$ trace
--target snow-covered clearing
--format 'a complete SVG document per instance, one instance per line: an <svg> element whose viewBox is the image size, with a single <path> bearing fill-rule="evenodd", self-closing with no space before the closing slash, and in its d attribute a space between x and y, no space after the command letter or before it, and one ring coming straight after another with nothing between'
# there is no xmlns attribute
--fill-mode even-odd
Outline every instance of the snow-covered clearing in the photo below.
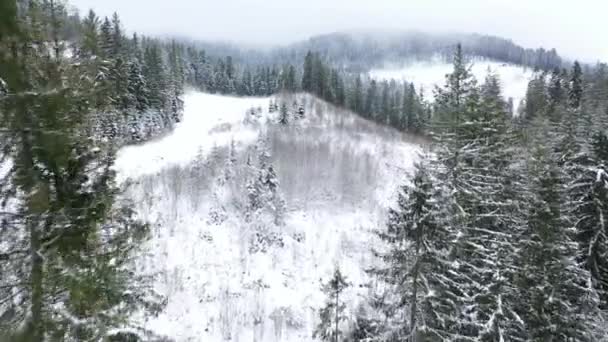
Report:
<svg viewBox="0 0 608 342"><path fill-rule="evenodd" d="M338 264L351 283L347 296L348 310L353 315L363 293L369 291L365 268L374 262L371 250L374 240L373 230L382 226L396 188L406 177L405 172L415 160L419 146L393 130L368 122L307 95L300 95L273 101L286 101L291 110L294 101L305 107L305 117L284 126L277 124L278 112L268 113L270 98L233 98L191 92L186 95L184 120L168 135L156 141L123 149L119 154L116 165L121 181L130 178L133 182L128 191L141 217L154 225L153 236L137 267L137 273L155 272L155 288L168 298L167 306L159 316L144 318L146 328L177 341L313 341L312 333L317 322L318 310L325 300L320 288ZM252 250L252 241L264 227L249 225L242 215L242 204L246 202L247 161L256 158L259 134L266 136L287 208L284 223L272 232L274 241ZM250 107L262 108L254 117L250 113Z"/></svg>
<svg viewBox="0 0 608 342"><path fill-rule="evenodd" d="M224 97L191 92L186 95L184 103L184 118L168 136L140 145L135 145L124 148L119 152L116 163L116 168L121 178L135 177L145 174L152 174L172 165L185 165L193 161L201 148L203 153L208 153L214 145L228 145L232 138L245 141L256 138L257 134L251 127L243 124L245 113L251 107L268 108L269 98L233 98L229 100Z"/></svg>
<svg viewBox="0 0 608 342"><path fill-rule="evenodd" d="M371 70L369 74L371 78L382 80L405 80L409 82L413 82L417 88L424 87L424 94L427 99L432 99L434 86L442 86L445 81L445 75L453 71L453 65L438 58L434 58L429 60L408 62L401 66L397 67L388 66L388 67ZM471 61L472 65L471 70L479 83L483 82L489 70L491 70L499 75L502 87L504 99L513 98L513 102L516 110L522 99L524 99L528 83L533 75L533 70L521 66L485 59L476 58Z"/></svg>

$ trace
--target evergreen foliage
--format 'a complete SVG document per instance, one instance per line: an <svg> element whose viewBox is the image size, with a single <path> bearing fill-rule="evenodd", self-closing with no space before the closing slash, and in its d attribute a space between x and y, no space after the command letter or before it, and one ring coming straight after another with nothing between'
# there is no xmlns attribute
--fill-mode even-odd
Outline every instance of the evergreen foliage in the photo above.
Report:
<svg viewBox="0 0 608 342"><path fill-rule="evenodd" d="M444 341L543 341L554 340L599 341L606 337L606 228L603 222L606 214L605 132L608 128L603 117L606 101L593 98L587 91L594 86L594 93L602 93L600 75L587 85L580 65L575 63L570 74L555 69L547 82L543 72L531 81L526 99L524 126L516 126L507 104L501 96L500 79L490 71L481 87L469 72L459 46L454 55L454 71L446 77L445 86L437 89L431 125L433 132L432 158L425 158L417 168L412 182L400 191L396 207L389 212L387 228L379 233L389 252L379 253L383 266L373 271L397 296L385 296L379 308L388 317L380 331L388 331L379 340Z"/></svg>
<svg viewBox="0 0 608 342"><path fill-rule="evenodd" d="M30 1L29 6L20 8L14 18L17 26L0 40L1 75L6 78L6 93L0 97L3 163L9 163L10 169L3 177L1 190L3 227L0 231L0 338L15 341L78 340L100 340L112 336L113 330L126 327L133 312L144 309L158 310L163 302L149 289L147 281L133 277L130 271L132 258L147 236L149 226L137 220L131 207L120 200L113 167L116 145L88 133L95 112L110 103L111 97L101 77L90 77L90 70L99 70L104 66L94 59L75 60L65 55L65 47L59 34L65 9L58 1Z"/></svg>
<svg viewBox="0 0 608 342"><path fill-rule="evenodd" d="M341 300L341 296L343 293L349 286L347 279L343 276L338 267L336 267L332 278L322 287L322 291L326 294L327 298L326 304L319 312L320 321L312 337L318 338L322 341L340 342L344 340L344 334L340 328L340 323L346 319L344 313L346 306Z"/></svg>

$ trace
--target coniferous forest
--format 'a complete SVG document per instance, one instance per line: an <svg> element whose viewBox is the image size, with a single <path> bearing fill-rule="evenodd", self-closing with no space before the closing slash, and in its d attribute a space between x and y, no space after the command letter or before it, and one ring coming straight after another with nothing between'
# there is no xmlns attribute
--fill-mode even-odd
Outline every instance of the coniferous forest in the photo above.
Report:
<svg viewBox="0 0 608 342"><path fill-rule="evenodd" d="M246 98L308 95L373 124L421 139L420 154L411 170L398 170L405 178L387 209L383 222L374 227L368 248L375 261L365 270L369 283L354 284L346 271L337 267L321 283L322 303L316 312L310 338L320 341L459 341L608 341L608 64L585 64L559 56L555 49L527 49L499 37L476 35L396 34L373 45L374 35L357 38L348 34L330 34L269 50L251 52L227 45L147 36L128 31L117 13L108 18L91 11L78 14L62 0L0 0L0 341L181 341L171 336L159 336L135 323L133 316L160 314L169 300L154 288L154 274L142 275L134 264L157 228L137 211L137 204L126 195L129 185L118 180L115 164L120 149L155 141L170 133L183 121L188 91ZM262 216L271 213L273 226L286 228L287 203L280 193L277 171L263 147L256 167L248 154L247 167L254 176L247 183L243 222L262 231ZM453 66L429 99L419 84L401 79L383 80L370 77L368 71L388 59L410 58L423 59L436 54ZM501 76L491 71L481 80L471 73L472 56L518 65L533 71L521 104L504 97ZM308 106L284 102L270 104L283 127L308 120ZM348 291L355 287L370 289L351 314ZM238 161L232 140L225 181L240 177L234 166Z"/></svg>

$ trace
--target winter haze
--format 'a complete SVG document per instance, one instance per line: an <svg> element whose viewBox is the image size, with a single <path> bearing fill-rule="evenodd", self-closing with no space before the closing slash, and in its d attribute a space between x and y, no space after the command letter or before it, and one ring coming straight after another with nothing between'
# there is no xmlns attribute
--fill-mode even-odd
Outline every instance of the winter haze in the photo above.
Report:
<svg viewBox="0 0 608 342"><path fill-rule="evenodd" d="M526 47L536 47L555 48L566 57L582 59L587 62L594 62L600 58L604 61L608 60L608 47L605 43L606 26L605 15L608 5L604 0L583 0L574 2L562 0L514 1L503 0L489 1L482 0L442 1L380 0L376 1L356 0L321 0L299 1L270 0L260 1L238 0L215 1L207 0L176 0L169 2L158 0L76 0L71 2L82 11L92 8L102 14L108 15L117 10L129 29L151 34L173 34L208 40L225 40L243 43L268 45L294 42L318 34L348 30L387 30L400 29L436 32L477 32L510 38Z"/></svg>

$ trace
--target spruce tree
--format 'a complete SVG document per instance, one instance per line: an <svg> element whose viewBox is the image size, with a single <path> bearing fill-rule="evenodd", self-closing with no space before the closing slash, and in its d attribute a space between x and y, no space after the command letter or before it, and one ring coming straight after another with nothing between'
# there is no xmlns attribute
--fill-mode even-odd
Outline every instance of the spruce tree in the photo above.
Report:
<svg viewBox="0 0 608 342"><path fill-rule="evenodd" d="M364 113L364 100L363 87L360 75L357 75L352 93L351 92L350 107L355 113Z"/></svg>
<svg viewBox="0 0 608 342"><path fill-rule="evenodd" d="M99 19L93 10L89 10L87 17L83 20L83 35L81 45L79 52L82 57L86 57L97 56L99 53L99 26L100 24Z"/></svg>
<svg viewBox="0 0 608 342"><path fill-rule="evenodd" d="M507 121L497 81L489 77L488 82L479 89L475 86L475 81L463 66L461 54L456 50L453 74L447 75L446 87L437 91L436 109L448 117L444 119L448 124L439 123L437 128L435 150L439 164L437 177L449 190L460 213L452 219L458 223L458 238L451 252L456 265L454 274L449 278L461 291L456 303L464 309L458 312L458 333L464 338L494 341L515 337L522 328L512 316L517 296L512 283L514 277L513 270L510 266L516 249L509 237L522 226L517 214L521 196L517 170L511 168L516 145Z"/></svg>
<svg viewBox="0 0 608 342"><path fill-rule="evenodd" d="M452 122L459 123L467 119L467 112L470 111L476 100L477 87L476 80L471 72L471 66L467 64L465 57L463 53L461 44L458 44L453 55L453 70L450 74L446 75L446 82L443 88L436 87L435 92L435 106L436 120L440 122Z"/></svg>
<svg viewBox="0 0 608 342"><path fill-rule="evenodd" d="M600 304L603 310L608 310L608 227L605 222L608 215L608 175L605 170L608 163L606 151L606 139L604 133L597 133L574 159L569 160L564 166L564 170L568 175L569 179L568 188L568 213L574 217L577 232L576 239L579 244L579 258L592 277L594 286L600 296Z"/></svg>
<svg viewBox="0 0 608 342"><path fill-rule="evenodd" d="M290 65L283 69L283 77L282 86L283 90L285 90L289 92L295 92L297 88L296 85L296 70L294 66Z"/></svg>
<svg viewBox="0 0 608 342"><path fill-rule="evenodd" d="M2 115L3 145L10 141L12 149L3 149L3 157L12 160L13 164L2 185L2 203L13 203L2 212L11 230L0 230L1 240L11 242L2 245L0 275L0 332L11 341L78 340L98 340L109 337L111 329L126 326L130 314L150 298L137 280L132 278L128 270L132 255L147 233L147 226L135 220L131 208L120 205L113 172L114 147L87 134L93 110L89 99L99 90L90 78L81 77L90 67L45 47L55 41L50 29L59 17L52 14L50 22L40 15L40 2L33 1L17 18L19 33L1 37L0 48L18 47L0 65L11 67L12 73L0 68L0 73L6 78L8 92L0 98L0 106ZM61 48L56 44L53 50Z"/></svg>
<svg viewBox="0 0 608 342"><path fill-rule="evenodd" d="M583 92L583 76L582 69L579 62L575 60L572 70L570 78L569 89L569 103L571 108L576 109L580 108L582 102Z"/></svg>
<svg viewBox="0 0 608 342"><path fill-rule="evenodd" d="M322 291L326 294L327 298L326 304L319 312L320 323L317 326L313 335L313 338L318 338L323 341L334 342L344 341L344 334L340 329L340 323L346 319L344 315L345 305L342 297L343 293L349 286L347 279L343 276L338 267L336 267L332 279L327 282L322 288Z"/></svg>
<svg viewBox="0 0 608 342"><path fill-rule="evenodd" d="M564 208L566 191L565 174L551 158L548 149L537 143L530 163L529 178L530 203L526 213L526 227L517 237L519 247L516 262L518 268L517 285L519 289L519 306L517 310L519 316L526 324L525 334L520 338L535 341L557 340L596 341L596 326L601 320L597 294L589 282L590 274L577 261L578 248L575 238L575 232L571 229L569 220L572 218Z"/></svg>
<svg viewBox="0 0 608 342"><path fill-rule="evenodd" d="M416 95L415 90L413 83L404 85L404 90L402 110L403 114L402 115L401 121L398 126L401 129L417 133L420 132L421 126L417 114L417 109L415 103L416 99Z"/></svg>
<svg viewBox="0 0 608 342"><path fill-rule="evenodd" d="M101 57L108 59L112 59L116 57L114 53L114 47L115 45L114 40L114 36L112 30L112 25L108 17L104 17L104 18L100 26L100 53Z"/></svg>
<svg viewBox="0 0 608 342"><path fill-rule="evenodd" d="M454 282L445 280L452 278L451 273L455 271L449 259L453 241L457 236L451 211L453 208L445 191L433 177L429 170L427 157L416 165L412 183L401 187L396 206L390 209L386 230L381 230L378 235L387 246L386 251L379 254L383 262L381 267L375 269L371 272L389 285L388 292L391 296L384 300L383 308L390 323L384 329L392 340L433 341L445 340L458 335L457 320L458 302L454 300L461 295L461 291ZM407 317L405 321L398 320L403 316Z"/></svg>
<svg viewBox="0 0 608 342"><path fill-rule="evenodd" d="M287 107L287 105L283 102L280 107L280 116L279 123L283 125L287 125L289 122L289 113Z"/></svg>
<svg viewBox="0 0 608 342"><path fill-rule="evenodd" d="M160 110L166 107L166 71L164 63L162 59L160 47L156 43L152 43L148 46L146 46L144 54L144 63L142 70L144 76L147 82L148 94L148 103L152 108Z"/></svg>
<svg viewBox="0 0 608 342"><path fill-rule="evenodd" d="M120 19L117 13L114 12L111 19L112 25L112 52L111 50L113 56L119 56L125 52L125 47L124 45L125 39L122 28Z"/></svg>
<svg viewBox="0 0 608 342"><path fill-rule="evenodd" d="M363 114L368 118L372 118L376 115L377 111L377 95L378 97L377 82L373 79L368 86L367 93L365 99L365 104Z"/></svg>
<svg viewBox="0 0 608 342"><path fill-rule="evenodd" d="M548 90L549 100L552 106L560 105L564 100L566 95L565 92L564 81L562 78L562 74L560 68L555 68L552 72L549 81Z"/></svg>
<svg viewBox="0 0 608 342"><path fill-rule="evenodd" d="M382 84L382 88L380 100L380 113L378 113L379 117L374 118L378 121L387 124L390 122L391 112L390 98L390 94L389 83L385 80Z"/></svg>
<svg viewBox="0 0 608 342"><path fill-rule="evenodd" d="M306 92L313 92L313 66L314 60L313 53L309 50L305 57L304 62L303 70L302 85L302 89Z"/></svg>
<svg viewBox="0 0 608 342"><path fill-rule="evenodd" d="M128 109L134 109L139 112L143 112L149 107L148 98L148 90L147 85L141 66L139 59L133 59L129 64L129 70L127 87L129 95L129 100Z"/></svg>

